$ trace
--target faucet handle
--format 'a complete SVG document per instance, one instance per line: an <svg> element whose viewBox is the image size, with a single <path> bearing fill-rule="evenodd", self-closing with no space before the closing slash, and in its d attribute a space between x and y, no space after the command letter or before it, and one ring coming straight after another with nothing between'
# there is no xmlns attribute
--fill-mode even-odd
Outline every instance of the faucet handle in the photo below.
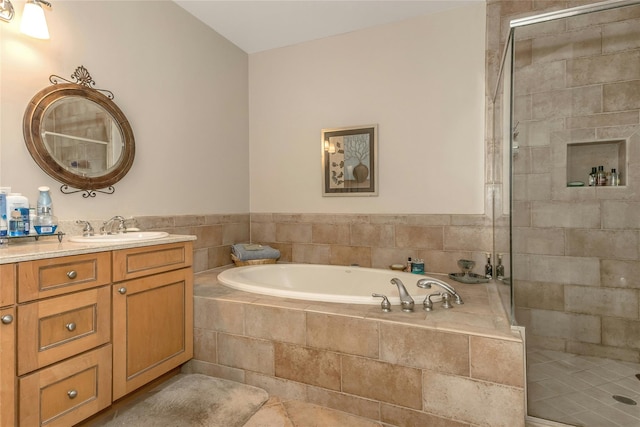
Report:
<svg viewBox="0 0 640 427"><path fill-rule="evenodd" d="M80 220L76 220L76 224L79 225L84 225L82 232L83 232L83 236L93 236L94 232L94 230L92 226L88 221Z"/></svg>
<svg viewBox="0 0 640 427"><path fill-rule="evenodd" d="M446 309L452 308L452 306L450 302L450 298L453 296L448 292L444 292L441 294L442 300L442 307Z"/></svg>
<svg viewBox="0 0 640 427"><path fill-rule="evenodd" d="M383 312L390 312L391 310L391 305L387 297L387 296L380 294L373 293L372 296L375 297L379 297L384 299L381 303L381 308Z"/></svg>

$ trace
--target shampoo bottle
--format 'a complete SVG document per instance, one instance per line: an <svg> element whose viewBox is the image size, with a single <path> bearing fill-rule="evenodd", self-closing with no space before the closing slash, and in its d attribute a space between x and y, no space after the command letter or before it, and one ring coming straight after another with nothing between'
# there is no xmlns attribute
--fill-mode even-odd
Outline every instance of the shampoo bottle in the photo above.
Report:
<svg viewBox="0 0 640 427"><path fill-rule="evenodd" d="M487 260L487 264L485 266L485 277L489 279L491 279L493 276L493 268L491 262L491 255L490 253L486 253Z"/></svg>

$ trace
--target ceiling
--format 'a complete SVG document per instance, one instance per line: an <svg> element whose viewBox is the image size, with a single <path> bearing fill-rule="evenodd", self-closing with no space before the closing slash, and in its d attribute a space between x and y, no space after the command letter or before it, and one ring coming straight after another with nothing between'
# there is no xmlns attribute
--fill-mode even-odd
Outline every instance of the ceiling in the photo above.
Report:
<svg viewBox="0 0 640 427"><path fill-rule="evenodd" d="M249 54L340 34L438 12L483 0L298 0L234 0L173 0L180 6Z"/></svg>

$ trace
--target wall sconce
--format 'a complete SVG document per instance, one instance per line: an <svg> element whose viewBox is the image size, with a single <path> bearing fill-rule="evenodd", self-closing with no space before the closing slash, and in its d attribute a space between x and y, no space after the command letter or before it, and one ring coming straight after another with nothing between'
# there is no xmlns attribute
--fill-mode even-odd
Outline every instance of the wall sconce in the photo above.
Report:
<svg viewBox="0 0 640 427"><path fill-rule="evenodd" d="M40 39L50 39L44 11L41 5L45 5L51 9L51 3L44 0L28 0L25 5L20 28L21 32L32 37Z"/></svg>
<svg viewBox="0 0 640 427"><path fill-rule="evenodd" d="M2 20L8 22L12 19L14 15L14 11L12 3L8 0L1 0L0 3L0 20Z"/></svg>

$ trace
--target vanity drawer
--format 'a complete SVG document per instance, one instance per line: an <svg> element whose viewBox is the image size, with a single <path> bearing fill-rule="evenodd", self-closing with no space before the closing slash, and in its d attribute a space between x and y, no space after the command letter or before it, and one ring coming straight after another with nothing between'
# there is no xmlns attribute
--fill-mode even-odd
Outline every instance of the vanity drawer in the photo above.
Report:
<svg viewBox="0 0 640 427"><path fill-rule="evenodd" d="M15 272L15 264L0 264L0 307L4 307L9 306L15 304L16 285Z"/></svg>
<svg viewBox="0 0 640 427"><path fill-rule="evenodd" d="M33 373L19 379L19 414L21 427L28 427L45 425L49 427L65 427L73 425L107 407L111 404L111 373L112 349L110 344L83 354Z"/></svg>
<svg viewBox="0 0 640 427"><path fill-rule="evenodd" d="M108 342L110 338L110 317L111 305L110 286L105 286L88 290L18 306L18 368L18 376L59 361Z"/></svg>
<svg viewBox="0 0 640 427"><path fill-rule="evenodd" d="M193 262L193 251L191 242L183 242L179 243L135 248L115 251L113 253L113 281L117 282L125 280L132 279L191 266Z"/></svg>
<svg viewBox="0 0 640 427"><path fill-rule="evenodd" d="M18 265L18 296L19 302L25 302L99 286L110 283L111 274L110 253L106 252L92 254L80 255L23 262Z"/></svg>

